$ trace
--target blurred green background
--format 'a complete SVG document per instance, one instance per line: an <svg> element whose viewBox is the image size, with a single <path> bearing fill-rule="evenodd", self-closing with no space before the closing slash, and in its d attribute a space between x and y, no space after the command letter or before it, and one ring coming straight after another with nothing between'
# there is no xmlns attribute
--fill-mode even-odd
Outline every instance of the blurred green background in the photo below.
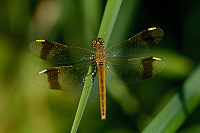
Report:
<svg viewBox="0 0 200 133"><path fill-rule="evenodd" d="M29 0L1 0L0 5L0 133L59 133L70 132L73 122L81 93L81 91L57 91L39 87L33 83L33 77L39 71L45 68L56 66L34 56L29 49L29 43L37 39L47 39L69 45L91 48L91 40L97 36L106 3L106 1L96 0ZM100 119L99 96L97 83L94 85L79 127L78 132L83 133L100 133L104 132L109 133L130 133L142 131L148 124L182 86L184 82L190 74L197 66L200 60L199 55L200 47L199 43L200 27L200 1L194 0L172 1L174 0L153 0L149 1L131 0L125 0L122 4L109 44L113 44L125 40L141 31L150 27L161 27L165 33L163 40L152 50L145 55L160 57L168 64L166 70L154 78L132 85L120 85L111 83L107 80L107 120L103 121ZM195 111L191 114L179 130L181 132L200 131L200 114L200 106L198 106Z"/></svg>

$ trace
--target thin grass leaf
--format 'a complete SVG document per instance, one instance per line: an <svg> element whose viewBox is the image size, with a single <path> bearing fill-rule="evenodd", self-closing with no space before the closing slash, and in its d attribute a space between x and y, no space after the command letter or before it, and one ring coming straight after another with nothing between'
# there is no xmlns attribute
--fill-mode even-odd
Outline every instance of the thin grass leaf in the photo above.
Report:
<svg viewBox="0 0 200 133"><path fill-rule="evenodd" d="M103 18L101 24L99 32L98 37L104 38L106 43L107 43L110 37L112 31L118 14L122 1L123 0L114 1L116 0L109 0L107 3ZM71 131L71 133L76 133L82 117L82 115L84 111L88 98L92 88L92 75L90 73L92 72L92 68L91 66L87 74L90 74L87 78L85 82L85 85L83 89L81 99L80 99L78 107L75 118Z"/></svg>
<svg viewBox="0 0 200 133"><path fill-rule="evenodd" d="M174 96L168 103L152 121L144 130L143 133L171 133L176 132L183 123L188 117L195 109L199 104L200 102L200 81L199 83L200 75L200 66L197 67L197 68L190 76L185 82L182 89L178 92Z"/></svg>

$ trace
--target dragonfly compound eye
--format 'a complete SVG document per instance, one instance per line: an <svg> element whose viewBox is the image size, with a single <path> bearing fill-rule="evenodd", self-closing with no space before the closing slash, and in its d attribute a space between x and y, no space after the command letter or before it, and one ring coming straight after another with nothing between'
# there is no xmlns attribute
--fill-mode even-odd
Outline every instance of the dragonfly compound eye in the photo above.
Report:
<svg viewBox="0 0 200 133"><path fill-rule="evenodd" d="M105 42L103 38L102 38L98 41L104 46L105 44Z"/></svg>
<svg viewBox="0 0 200 133"><path fill-rule="evenodd" d="M95 47L96 43L96 40L93 40L92 43L92 47Z"/></svg>

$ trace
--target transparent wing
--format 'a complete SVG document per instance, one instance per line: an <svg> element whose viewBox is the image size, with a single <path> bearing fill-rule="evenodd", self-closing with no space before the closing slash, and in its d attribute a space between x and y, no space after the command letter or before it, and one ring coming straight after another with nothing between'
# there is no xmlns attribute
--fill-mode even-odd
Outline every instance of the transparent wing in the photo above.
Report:
<svg viewBox="0 0 200 133"><path fill-rule="evenodd" d="M29 46L31 51L37 56L43 59L51 62L57 64L69 64L79 62L86 60L89 60L93 58L94 51L86 48L77 47L73 46L69 46L61 44L56 42L45 40L37 40L32 42L31 42Z"/></svg>
<svg viewBox="0 0 200 133"><path fill-rule="evenodd" d="M150 28L143 31L139 33L127 40L123 42L119 43L118 43L114 45L109 48L106 49L106 57L109 58L116 58L114 57L121 58L132 58L137 56L151 49L156 45L159 43L162 38L164 34L163 30L162 29L158 27L153 27L155 28Z"/></svg>
<svg viewBox="0 0 200 133"><path fill-rule="evenodd" d="M106 78L107 78L112 82L119 84L123 84L125 83L132 84L152 77L161 72L166 68L166 64L162 59L155 57L140 57L142 58L123 59L114 59L108 60L107 64L106 65Z"/></svg>
<svg viewBox="0 0 200 133"><path fill-rule="evenodd" d="M79 63L75 65L64 66L49 68L50 69L45 69L39 72L34 78L34 83L41 87L53 89L58 90L79 90L83 88L85 80L87 76L89 68L92 62L90 61L84 61L84 63Z"/></svg>

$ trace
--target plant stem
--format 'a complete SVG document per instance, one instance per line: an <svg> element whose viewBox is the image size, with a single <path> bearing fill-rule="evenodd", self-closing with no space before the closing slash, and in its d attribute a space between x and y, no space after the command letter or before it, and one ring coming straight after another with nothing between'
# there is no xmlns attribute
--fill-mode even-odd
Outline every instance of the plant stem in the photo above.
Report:
<svg viewBox="0 0 200 133"><path fill-rule="evenodd" d="M103 18L101 24L98 35L99 38L103 38L105 41L105 45L107 45L111 35L112 31L118 15L118 13L120 9L122 2L122 0L108 0L106 6Z"/></svg>
<svg viewBox="0 0 200 133"><path fill-rule="evenodd" d="M81 97L79 103L78 107L74 121L71 131L71 133L76 133L77 130L79 125L84 111L89 95L92 88L92 82L93 84L92 78L93 80L93 75L91 74L93 69L92 70L92 66L90 66L88 73L88 75L86 79L86 82L85 82Z"/></svg>
<svg viewBox="0 0 200 133"><path fill-rule="evenodd" d="M105 9L103 18L101 24L100 29L98 35L98 37L104 38L104 39L106 43L107 44L114 26L119 10L122 2L122 0L108 0L106 5L106 9ZM84 87L82 93L79 103L78 107L74 121L71 131L71 133L76 133L82 117L87 101L92 88L92 83L93 75L91 74L93 69L92 70L92 66L90 66L88 73L87 79L86 79Z"/></svg>

